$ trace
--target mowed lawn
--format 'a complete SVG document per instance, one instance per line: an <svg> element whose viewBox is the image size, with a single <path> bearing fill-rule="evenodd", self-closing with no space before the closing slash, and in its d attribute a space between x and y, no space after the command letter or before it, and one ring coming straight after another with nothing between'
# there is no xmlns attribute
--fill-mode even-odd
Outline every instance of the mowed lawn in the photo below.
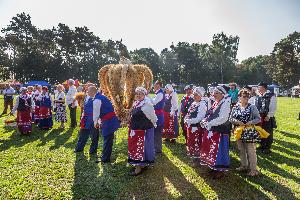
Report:
<svg viewBox="0 0 300 200"><path fill-rule="evenodd" d="M231 141L231 168L222 180L213 180L208 176L206 167L197 167L193 168L186 154L183 136L181 136L176 144L163 144L163 154L157 158L154 168L148 170L140 176L131 178L128 174L129 169L127 165L127 128L120 129L116 134L112 157L112 164L95 163L96 157L88 155L88 146L83 153L74 154L73 150L77 141L78 128L72 130L68 126L64 131L58 128L59 124L55 123L53 129L48 131L41 131L34 126L33 133L29 136L20 136L14 128L3 126L4 116L0 120L0 199L300 199L300 122L297 118L300 110L300 99L294 99L279 97L278 102L277 121L278 127L275 133L274 143L271 155L263 155L258 152L258 166L261 172L260 176L255 178L249 177L245 174L236 172L234 169L239 166L238 151L234 140ZM100 139L99 148L99 154L101 151L102 139ZM3 108L3 99L1 99L0 112Z"/></svg>

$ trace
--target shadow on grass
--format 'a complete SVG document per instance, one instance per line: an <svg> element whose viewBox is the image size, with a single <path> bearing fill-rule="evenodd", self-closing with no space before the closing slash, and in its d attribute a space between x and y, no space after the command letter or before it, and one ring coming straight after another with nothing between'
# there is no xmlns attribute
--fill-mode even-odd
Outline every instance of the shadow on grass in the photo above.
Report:
<svg viewBox="0 0 300 200"><path fill-rule="evenodd" d="M74 199L174 199L174 194L170 194L170 190L166 186L166 181L173 186L174 191L181 197L189 197L189 199L204 199L200 191L192 184L187 181L181 171L163 154L157 158L154 167L147 170L140 176L134 177L128 175L130 168L126 167L127 161L127 138L122 138L120 142L118 139L118 144L114 143L112 158L112 163L110 164L95 163L96 157L88 157L83 154L76 154L76 158L74 168L75 173L74 182L72 189ZM99 147L102 148L102 138L99 143Z"/></svg>
<svg viewBox="0 0 300 200"><path fill-rule="evenodd" d="M59 134L57 137L53 138L55 141L54 145L50 147L50 150L54 150L59 148L61 146L70 147L69 145L65 145L66 143L72 135L74 132L78 132L77 129L70 128L65 130L64 129L63 133ZM75 141L71 142L73 143L77 142Z"/></svg>
<svg viewBox="0 0 300 200"><path fill-rule="evenodd" d="M296 150L298 152L300 152L300 144L297 144L286 141L283 141L278 139L274 139L274 143L275 142L280 145L284 147L291 148L289 149Z"/></svg>
<svg viewBox="0 0 300 200"><path fill-rule="evenodd" d="M28 135L21 135L17 129L17 128L8 127L4 127L4 130L10 132L12 132L10 136L6 139L1 141L2 143L1 147L0 145L0 150L3 151L4 151L12 147L19 148L17 147L21 147L27 144L35 141L40 139L42 137L49 132L53 131L52 130L44 131L39 130L39 128L34 125L32 127L32 133Z"/></svg>
<svg viewBox="0 0 300 200"><path fill-rule="evenodd" d="M116 199L120 195L120 191L126 186L126 182L128 178L125 174L127 170L126 165L124 161L117 163L113 162L109 164L96 163L97 157L93 156L88 157L82 153L77 153L74 166L74 180L72 188L73 195L73 199ZM119 155L124 149L120 147L116 148L114 143L112 158L112 160L116 160L116 155ZM103 142L102 138L100 136L99 145L100 149ZM123 142L119 145L125 146ZM89 145L87 143L86 147Z"/></svg>
<svg viewBox="0 0 300 200"><path fill-rule="evenodd" d="M278 198L283 199L294 199L296 198L289 188L284 186L265 175L261 175L258 177L249 177L246 175L240 174L231 169L227 173L226 171L225 177L219 180L214 180L209 177L208 173L205 173L204 166L196 167L195 170L205 181L218 195L221 199L270 199L263 191L253 185L254 184L260 185L263 189L271 193ZM278 167L268 160L259 158L258 160L259 166L268 170L273 173L278 174L286 178L290 178L298 182L300 182L298 178L283 170ZM186 163L190 165L190 160L182 149L168 143L167 145L174 155L182 160L182 162ZM231 157L231 168L235 168L239 166L239 160ZM236 149L236 144L233 144L233 149ZM231 190L228 192L228 186L230 185ZM243 193L240 192L243 191Z"/></svg>
<svg viewBox="0 0 300 200"><path fill-rule="evenodd" d="M293 138L299 140L300 140L300 134L299 136L300 132L299 130L299 133L289 133L289 132L276 129L275 131L280 133L287 137Z"/></svg>
<svg viewBox="0 0 300 200"><path fill-rule="evenodd" d="M274 144L273 142L272 149L274 149L278 151L283 152L289 155L296 157L300 157L300 151L299 153L294 151L287 148L285 148L278 144Z"/></svg>

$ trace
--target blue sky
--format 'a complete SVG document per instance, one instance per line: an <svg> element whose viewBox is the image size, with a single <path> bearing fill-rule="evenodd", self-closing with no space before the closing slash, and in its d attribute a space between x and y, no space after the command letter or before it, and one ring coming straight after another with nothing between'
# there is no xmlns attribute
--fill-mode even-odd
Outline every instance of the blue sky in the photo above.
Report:
<svg viewBox="0 0 300 200"><path fill-rule="evenodd" d="M172 42L176 43L180 41L204 43L210 43L214 34L222 31L227 34L238 35L240 38L240 44L238 54L240 60L253 56L264 54L268 54L272 51L274 44L294 31L300 31L300 0L182 0L107 0L105 1L99 0L0 0L0 28L6 27L13 16L21 12L27 12L32 18L33 24L40 28L51 28L61 22L68 25L73 28L76 26L86 26L102 39L109 39L118 40L122 38L124 42L130 50L145 47L152 47L158 54L164 47L169 47Z"/></svg>

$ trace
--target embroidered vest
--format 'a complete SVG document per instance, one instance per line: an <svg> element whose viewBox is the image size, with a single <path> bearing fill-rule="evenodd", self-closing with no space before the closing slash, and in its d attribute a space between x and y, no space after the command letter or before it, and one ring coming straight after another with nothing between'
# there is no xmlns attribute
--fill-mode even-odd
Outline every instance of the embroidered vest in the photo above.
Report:
<svg viewBox="0 0 300 200"><path fill-rule="evenodd" d="M257 108L260 114L265 114L266 116L269 111L270 101L273 95L272 93L268 92L267 92L263 95L258 95L255 100L255 105Z"/></svg>
<svg viewBox="0 0 300 200"><path fill-rule="evenodd" d="M24 99L20 97L19 98L19 104L17 110L18 111L26 111L30 109L31 105L31 100L30 98Z"/></svg>
<svg viewBox="0 0 300 200"><path fill-rule="evenodd" d="M187 95L183 96L182 100L181 101L181 106L180 110L182 114L187 114L188 112L188 110L191 105L194 101L194 99L190 96L185 96Z"/></svg>
<svg viewBox="0 0 300 200"><path fill-rule="evenodd" d="M86 129L90 129L93 125L93 100L94 99L90 98L84 102L83 112L82 114L81 121L81 125L80 123L81 128Z"/></svg>
<svg viewBox="0 0 300 200"><path fill-rule="evenodd" d="M156 94L156 95L160 93L164 94L163 95L163 99L155 105L154 106L155 111L156 110L160 110L164 108L165 102L165 95L163 91L161 90L163 89L161 89L157 91Z"/></svg>
<svg viewBox="0 0 300 200"><path fill-rule="evenodd" d="M115 111L114 110L114 109L112 104L108 98L100 93L97 93L95 97L95 99L97 99L101 100L100 116L100 118L101 118L107 114Z"/></svg>
<svg viewBox="0 0 300 200"><path fill-rule="evenodd" d="M141 107L137 107L139 108L133 108L131 114L130 129L133 130L146 130L154 127L151 121L149 120L141 109Z"/></svg>

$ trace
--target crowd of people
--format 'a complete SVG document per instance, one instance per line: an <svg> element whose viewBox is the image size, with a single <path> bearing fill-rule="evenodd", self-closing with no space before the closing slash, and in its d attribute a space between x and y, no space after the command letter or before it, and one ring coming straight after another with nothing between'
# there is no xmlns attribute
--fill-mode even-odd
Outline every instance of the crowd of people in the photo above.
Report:
<svg viewBox="0 0 300 200"><path fill-rule="evenodd" d="M276 96L271 92L267 90L267 83L259 83L256 90L247 86L239 90L235 83L230 83L229 87L213 84L206 90L202 87L197 87L193 85L188 85L184 88L185 93L178 106L178 95L171 84L163 85L161 81L156 81L153 86L154 98L149 96L150 91L138 86L135 90L135 100L131 109L128 127L128 163L133 166L130 175L137 176L154 163L156 157L162 153L162 142L175 143L179 135L179 126L181 126L188 156L191 157L191 161L194 166L205 165L209 167L211 176L216 179L221 178L228 169L230 165L229 149L231 136L235 136L240 154L240 166L236 170L248 172L249 177L259 175L257 168L256 143L260 144L259 148L263 154L270 154L273 140L273 130L276 126L275 114L276 110ZM75 154L83 151L89 137L92 141L89 151L90 155L97 153L100 132L103 138L102 154L98 162L110 163L115 132L120 128L120 122L109 99L105 96L92 84L87 85L83 92L84 96L81 101L77 96L78 92L74 84L74 80L70 79L68 93L64 93L64 86L58 84L53 100L46 86L24 87L20 89L21 93L16 99L15 104L12 108L14 90L8 85L4 93L4 100L5 104L3 114L7 113L8 105L11 109L11 114L17 113L17 126L21 134L29 134L32 130L32 124L36 124L41 129L50 129L53 125L52 112L55 112L54 119L60 124L60 128L64 130L67 119L66 107L70 110L71 128L75 128L77 124L76 119L76 110L79 105L81 109L80 126L77 144L74 150Z"/></svg>

